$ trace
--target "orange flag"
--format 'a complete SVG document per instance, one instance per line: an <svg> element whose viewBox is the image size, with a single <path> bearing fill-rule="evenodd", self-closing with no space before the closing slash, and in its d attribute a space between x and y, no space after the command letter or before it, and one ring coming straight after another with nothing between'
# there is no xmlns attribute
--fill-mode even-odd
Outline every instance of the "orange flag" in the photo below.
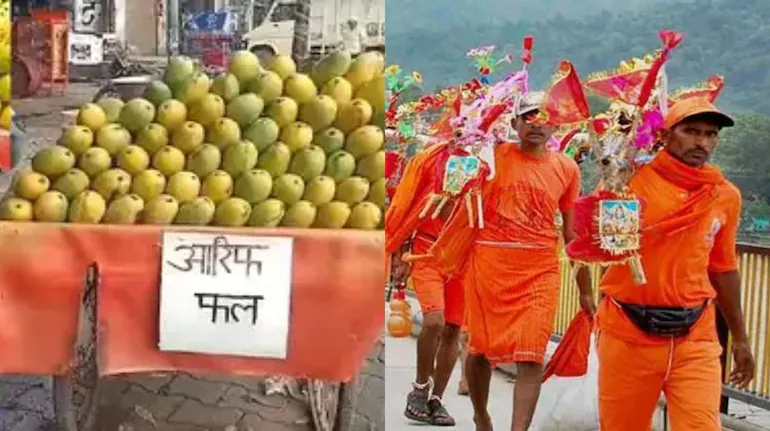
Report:
<svg viewBox="0 0 770 431"><path fill-rule="evenodd" d="M572 63L566 60L561 62L549 88L546 93L538 121L545 122L557 126L562 126L586 121L590 116L590 109L577 71Z"/></svg>
<svg viewBox="0 0 770 431"><path fill-rule="evenodd" d="M697 87L681 91L669 97L668 101L670 106L679 101L691 98L704 98L714 103L720 94L724 86L724 78L719 75L712 75L703 83Z"/></svg>

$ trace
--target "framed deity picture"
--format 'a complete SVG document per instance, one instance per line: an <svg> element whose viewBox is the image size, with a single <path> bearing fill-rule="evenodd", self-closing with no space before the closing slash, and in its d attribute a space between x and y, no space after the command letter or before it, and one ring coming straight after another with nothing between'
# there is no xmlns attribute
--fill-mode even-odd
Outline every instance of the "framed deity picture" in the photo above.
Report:
<svg viewBox="0 0 770 431"><path fill-rule="evenodd" d="M640 208L639 200L604 200L599 203L599 234L602 249L614 254L621 254L630 251L638 250L639 246Z"/></svg>
<svg viewBox="0 0 770 431"><path fill-rule="evenodd" d="M443 180L443 190L452 195L459 195L468 182L474 179L479 175L481 168L481 163L478 157L472 156L461 156L453 155L448 159Z"/></svg>

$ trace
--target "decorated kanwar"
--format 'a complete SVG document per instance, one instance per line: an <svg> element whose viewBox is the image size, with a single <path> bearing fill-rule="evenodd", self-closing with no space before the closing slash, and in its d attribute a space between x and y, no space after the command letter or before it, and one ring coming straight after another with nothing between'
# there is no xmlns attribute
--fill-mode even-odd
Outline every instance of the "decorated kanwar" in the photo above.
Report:
<svg viewBox="0 0 770 431"><path fill-rule="evenodd" d="M514 98L526 85L526 72L519 72L493 86L483 86L478 79L466 85L449 101L445 116L433 130L442 141L420 152L407 164L386 214L386 252L394 254L394 268L401 268L409 261L412 282L423 314L423 321L417 347L417 374L412 391L408 394L405 414L407 418L436 425L454 425L454 420L443 405L442 397L458 357L458 342L465 315L465 294L461 278L443 269L429 253L439 236L449 215L456 211L463 211L470 226L484 227L483 201L480 184L490 173L489 149L496 143L486 138L494 135L493 126L507 109L513 105ZM471 50L469 57L481 57L488 62L494 47L487 46ZM531 48L531 42L525 42L525 53ZM405 127L395 127L403 133ZM396 269L403 275L405 271Z"/></svg>
<svg viewBox="0 0 770 431"><path fill-rule="evenodd" d="M422 328L418 339L417 362L417 375L408 396L404 414L411 420L438 425L454 425L454 420L442 403L442 397L459 355L459 337L464 315L464 291L459 279L443 271L430 259L420 259L407 263L411 255L424 255L434 243L443 227L445 220L457 203L457 199L449 193L444 193L445 171L449 160L465 153L453 136L439 133L439 141L415 155L401 172L386 215L386 253L392 257L393 266L400 281L409 273L423 314ZM387 117L395 125L399 123L397 140L405 140L412 137L405 123L407 119L394 116ZM460 103L463 94L457 94L457 101L449 109L453 112ZM399 154L396 160L403 160Z"/></svg>

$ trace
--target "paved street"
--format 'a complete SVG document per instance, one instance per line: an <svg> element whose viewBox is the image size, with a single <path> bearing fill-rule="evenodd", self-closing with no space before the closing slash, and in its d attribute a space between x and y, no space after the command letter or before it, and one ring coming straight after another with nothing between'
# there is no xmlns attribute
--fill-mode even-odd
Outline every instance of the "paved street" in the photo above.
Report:
<svg viewBox="0 0 770 431"><path fill-rule="evenodd" d="M400 431L409 429L410 422L404 416L405 399L415 375L415 355L416 343L414 338L386 338L386 401L385 406L387 431ZM510 428L513 387L513 381L508 375L498 371L493 376L490 393L489 409L495 428L501 430ZM460 376L459 364L453 374L444 401L449 411L457 421L456 431L473 431L472 409L469 398L457 395L457 389ZM544 387L539 404L539 408L548 409L556 405L563 392L574 390L576 383L548 389ZM562 431L570 430L591 431L597 428L583 428L577 424L564 421L555 426L552 420L552 427L532 427L533 431ZM548 411L539 411L536 415L536 421L548 415Z"/></svg>
<svg viewBox="0 0 770 431"><path fill-rule="evenodd" d="M415 362L416 342L415 338L402 338L398 339L388 337L386 341L386 366L385 377L387 382L385 408L386 431L401 431L409 429L411 422L404 417L405 399L415 375ZM493 376L489 406L496 429L509 429L512 404L513 379L507 374L497 371ZM456 394L461 372L458 365L453 374L444 400L447 408L457 421L456 431L474 431L470 399ZM573 384L568 380L563 379L558 384L550 387L544 386L539 403L539 409L536 413L535 423L540 423L554 407L564 400L581 394L576 391L580 384L577 379ZM733 400L730 404L730 415L749 428L736 427L735 430L770 430L770 412ZM584 428L570 422L571 413L558 412L561 421L549 421L550 425L545 427L533 426L531 431L593 431L597 428ZM660 409L655 419L655 431L663 431L663 413ZM580 398L579 406L584 406L590 402ZM551 353L556 346L552 344L549 349Z"/></svg>
<svg viewBox="0 0 770 431"><path fill-rule="evenodd" d="M313 425L305 392L286 395L278 394L266 395L264 380L257 378L235 378L227 376L197 376L181 373L161 373L148 375L114 376L102 379L100 383L98 424L95 431L316 431ZM48 378L0 375L0 431L56 431L53 411L52 380ZM384 365L385 355L383 345L379 343L362 368L355 392L358 399L353 427L342 431L384 431L384 416L382 408L385 396Z"/></svg>
<svg viewBox="0 0 770 431"><path fill-rule="evenodd" d="M143 431L147 430L170 431L315 431L304 396L266 395L263 379L203 376L180 374L137 375L103 378L100 386L98 431ZM51 385L51 379L17 376L0 376L0 431L54 431ZM362 372L358 388L359 402L356 411L355 427L348 431L384 431L382 405L384 396L383 353L381 348L369 360Z"/></svg>
<svg viewBox="0 0 770 431"><path fill-rule="evenodd" d="M386 398L385 407L387 431L399 431L408 429L410 421L403 416L405 405L406 396L411 389L410 383L414 380L415 372L415 352L416 344L414 338L386 338ZM497 427L503 427L510 421L511 397L512 385L505 376L500 373L496 373L492 380L489 410ZM452 376L444 401L448 410L456 419L457 425L454 429L458 431L473 430L472 412L469 398L456 395L460 375L459 364Z"/></svg>

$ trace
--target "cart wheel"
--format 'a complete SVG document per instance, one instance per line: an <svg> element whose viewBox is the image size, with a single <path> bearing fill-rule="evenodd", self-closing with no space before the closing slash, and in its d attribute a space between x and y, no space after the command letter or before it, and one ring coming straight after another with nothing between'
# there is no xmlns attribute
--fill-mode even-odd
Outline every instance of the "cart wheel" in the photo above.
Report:
<svg viewBox="0 0 770 431"><path fill-rule="evenodd" d="M356 411L358 396L357 392L358 380L357 376L350 381L341 385L339 396L339 405L336 424L334 431L351 431L355 430L356 420Z"/></svg>
<svg viewBox="0 0 770 431"><path fill-rule="evenodd" d="M91 431L96 430L96 424L98 409L98 399L97 382L93 382L92 387L82 385L72 376L55 376L53 382L53 395L55 420L59 431Z"/></svg>
<svg viewBox="0 0 770 431"><path fill-rule="evenodd" d="M69 374L61 376L55 376L53 384L53 396L54 412L59 431L91 431L96 429L96 423L99 399L98 394L98 384L99 380L97 360L96 339L97 322L96 307L97 302L98 272L96 265L91 265L88 270L79 314L78 329L75 351L74 364Z"/></svg>
<svg viewBox="0 0 770 431"><path fill-rule="evenodd" d="M310 407L315 431L336 431L337 427L335 425L338 421L338 416L340 397L340 384L326 381L312 379L307 381Z"/></svg>

